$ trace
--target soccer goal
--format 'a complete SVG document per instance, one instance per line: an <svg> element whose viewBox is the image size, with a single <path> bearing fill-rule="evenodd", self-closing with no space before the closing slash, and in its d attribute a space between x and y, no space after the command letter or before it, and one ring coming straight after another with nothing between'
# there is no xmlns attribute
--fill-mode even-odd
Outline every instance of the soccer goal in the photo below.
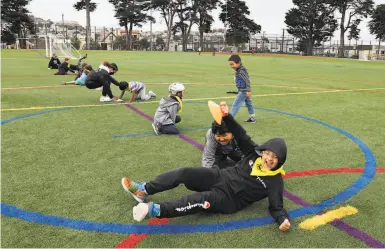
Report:
<svg viewBox="0 0 385 249"><path fill-rule="evenodd" d="M52 35L47 35L49 36L45 36L46 42L46 54L49 59L53 54L55 54L60 58L65 58L67 57L73 59L78 59L82 56L81 55L79 51L73 47L69 39L64 39L66 38L59 37Z"/></svg>
<svg viewBox="0 0 385 249"><path fill-rule="evenodd" d="M40 55L48 58L52 57L53 54L56 54L60 58L65 58L67 57L73 59L79 59L81 56L79 51L72 46L70 40L59 37L52 35L41 35L36 37L28 38L19 38L16 40L15 49L28 49L32 50L36 52Z"/></svg>
<svg viewBox="0 0 385 249"><path fill-rule="evenodd" d="M368 55L367 51L359 51L359 60L362 61L368 61Z"/></svg>

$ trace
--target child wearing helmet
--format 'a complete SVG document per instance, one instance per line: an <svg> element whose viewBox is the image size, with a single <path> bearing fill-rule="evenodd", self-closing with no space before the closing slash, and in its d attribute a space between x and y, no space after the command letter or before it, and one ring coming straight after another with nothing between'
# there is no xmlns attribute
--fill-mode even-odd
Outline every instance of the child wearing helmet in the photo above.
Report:
<svg viewBox="0 0 385 249"><path fill-rule="evenodd" d="M170 95L167 97L160 100L159 106L156 111L154 117L152 125L154 131L157 135L162 134L178 134L180 133L175 124L181 122L181 117L176 114L182 110L182 100L184 93L185 88L184 85L178 82L174 82L169 87L169 91Z"/></svg>
<svg viewBox="0 0 385 249"><path fill-rule="evenodd" d="M124 82L120 82L120 86L119 87L122 92L119 98L121 100L125 93L127 91L132 93L130 100L126 103L131 103L132 101L140 99L145 101L150 99L152 98L156 98L156 94L152 91L150 90L147 95L146 92L146 87L144 83L134 81L128 82L122 81Z"/></svg>

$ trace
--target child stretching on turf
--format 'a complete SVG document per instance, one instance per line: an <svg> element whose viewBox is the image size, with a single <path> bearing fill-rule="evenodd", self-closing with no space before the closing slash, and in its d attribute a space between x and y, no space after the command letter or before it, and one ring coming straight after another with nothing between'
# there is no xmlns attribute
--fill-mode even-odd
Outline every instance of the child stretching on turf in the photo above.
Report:
<svg viewBox="0 0 385 249"><path fill-rule="evenodd" d="M119 87L122 92L119 98L120 99L122 99L126 91L132 93L130 100L126 103L130 103L136 100L144 100L144 101L148 100L152 98L156 98L156 94L150 90L147 95L146 92L146 87L144 83L140 82L128 82L130 83L124 82L120 82L120 86Z"/></svg>
<svg viewBox="0 0 385 249"><path fill-rule="evenodd" d="M65 58L65 61L58 66L58 72L57 72L53 75L67 75L69 71L73 73L75 73L70 67L69 60L70 62L70 58L66 57L68 58Z"/></svg>
<svg viewBox="0 0 385 249"><path fill-rule="evenodd" d="M59 59L56 54L52 54L52 56L50 60L48 65L48 69L58 69L58 67L61 63Z"/></svg>
<svg viewBox="0 0 385 249"><path fill-rule="evenodd" d="M80 77L73 81L65 82L61 82L62 85L69 85L73 84L83 86L85 85L85 80L90 71L92 71L93 70L91 65L86 65L88 64L83 63L82 75Z"/></svg>
<svg viewBox="0 0 385 249"><path fill-rule="evenodd" d="M147 182L137 182L126 178L122 179L123 188L140 203L133 208L133 219L140 222L147 217L168 218L184 216L202 212L232 214L245 208L253 203L268 198L268 211L279 227L279 231L286 231L291 227L289 215L284 208L283 195L284 185L282 177L285 173L282 167L286 160L287 154L287 147L285 141L280 138L273 138L261 145L256 145L247 134L243 127L237 123L230 113L225 102L221 102L220 107L224 123L228 126L228 131L232 133L244 156L235 166L224 169L213 168L193 167L180 168L166 172ZM178 199L159 203L151 202L145 203L148 196L175 188L182 184L190 190L195 192Z"/></svg>
<svg viewBox="0 0 385 249"><path fill-rule="evenodd" d="M250 81L247 69L242 65L240 55L233 55L228 59L230 67L235 70L235 82L238 89L238 93L231 110L231 114L234 118L243 102L246 104L249 114L249 119L245 120L245 122L252 123L256 123L255 117L255 113L254 108L252 102L252 96L250 90Z"/></svg>
<svg viewBox="0 0 385 249"><path fill-rule="evenodd" d="M169 86L169 90L170 94L169 97L161 99L158 107L155 114L152 125L154 131L157 135L162 134L178 134L180 133L175 124L181 122L181 117L176 114L182 109L182 100L184 93L185 88L183 84L179 83L173 83Z"/></svg>

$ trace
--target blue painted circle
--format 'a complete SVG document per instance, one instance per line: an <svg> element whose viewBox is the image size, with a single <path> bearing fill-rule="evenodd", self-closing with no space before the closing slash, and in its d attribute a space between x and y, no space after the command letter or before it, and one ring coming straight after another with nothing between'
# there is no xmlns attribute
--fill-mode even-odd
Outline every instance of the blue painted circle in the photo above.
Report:
<svg viewBox="0 0 385 249"><path fill-rule="evenodd" d="M75 220L63 217L49 215L23 210L15 206L1 203L1 209L2 215L16 218L31 222L53 226L57 226L80 230L128 234L132 233L139 234L179 234L203 232L215 232L260 226L275 223L271 216L262 217L211 224L203 224L181 225L172 224L156 225L130 224L109 223L93 222L85 220ZM340 192L332 198L317 204L288 211L292 219L306 215L319 213L324 209L335 205L345 201L352 197L369 184L375 175L376 171L376 160L370 149L361 141L356 137L349 133L343 130L318 120L300 115L269 109L256 107L254 109L286 115L310 121L327 127L342 134L356 143L363 152L365 156L365 167L362 175L350 186L345 190ZM54 110L30 114L3 121L2 120L1 125L24 118L61 110L68 110L66 109L56 109Z"/></svg>

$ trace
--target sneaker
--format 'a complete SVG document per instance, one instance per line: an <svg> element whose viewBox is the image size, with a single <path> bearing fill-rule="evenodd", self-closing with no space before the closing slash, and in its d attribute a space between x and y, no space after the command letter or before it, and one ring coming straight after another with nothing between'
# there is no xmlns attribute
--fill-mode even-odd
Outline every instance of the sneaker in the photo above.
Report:
<svg viewBox="0 0 385 249"><path fill-rule="evenodd" d="M110 97L106 96L101 96L100 98L100 102L107 102L111 101Z"/></svg>
<svg viewBox="0 0 385 249"><path fill-rule="evenodd" d="M156 98L156 94L154 92L150 91L149 92L148 94L153 98Z"/></svg>
<svg viewBox="0 0 385 249"><path fill-rule="evenodd" d="M156 125L153 123L152 122L152 127L156 135L159 135L159 131L157 127L157 125Z"/></svg>
<svg viewBox="0 0 385 249"><path fill-rule="evenodd" d="M122 178L122 185L125 191L131 193L135 200L136 200L141 203L143 203L145 200L147 196L147 193L145 192L144 183L132 181L127 178Z"/></svg>
<svg viewBox="0 0 385 249"><path fill-rule="evenodd" d="M148 203L139 203L137 206L133 207L133 219L139 222L146 218L147 217L156 217L160 215L160 206L159 204L155 204L152 202Z"/></svg>
<svg viewBox="0 0 385 249"><path fill-rule="evenodd" d="M139 222L145 219L147 216L149 212L149 204L147 203L139 203L139 204L133 207L133 218L134 220Z"/></svg>
<svg viewBox="0 0 385 249"><path fill-rule="evenodd" d="M254 117L250 117L249 119L245 120L245 122L250 123L256 123L256 121Z"/></svg>

